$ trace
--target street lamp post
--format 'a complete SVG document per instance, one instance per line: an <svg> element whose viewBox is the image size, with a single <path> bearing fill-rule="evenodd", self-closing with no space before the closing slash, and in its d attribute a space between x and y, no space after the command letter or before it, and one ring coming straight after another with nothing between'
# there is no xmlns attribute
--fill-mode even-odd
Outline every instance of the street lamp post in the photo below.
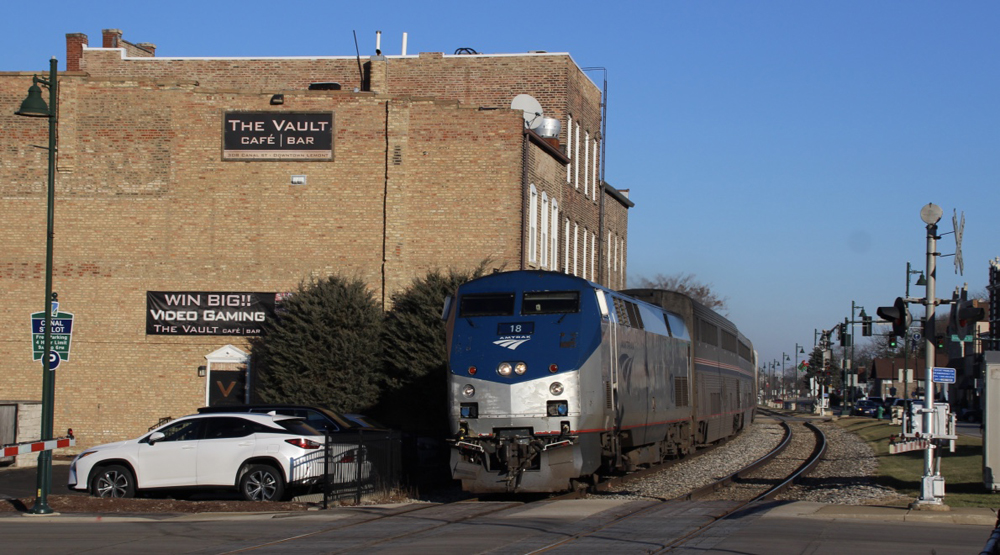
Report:
<svg viewBox="0 0 1000 555"><path fill-rule="evenodd" d="M903 339L903 395L902 399L908 399L908 350L910 338L909 329ZM916 273L920 275L916 283L917 286L926 286L927 283L923 272L919 270L911 270L911 263L907 261L906 287L905 292L905 298L909 299L910 276Z"/></svg>
<svg viewBox="0 0 1000 555"><path fill-rule="evenodd" d="M44 321L42 361L43 382L41 432L41 441L52 440L53 434L54 372L51 367L51 324L52 278L54 202L57 138L58 94L57 73L57 61L54 56L50 61L49 78L45 79L34 75L32 86L16 115L32 117L47 117L49 121L48 140L47 217L47 228ZM30 512L37 514L49 514L53 512L47 501L48 494L51 488L51 472L52 454L51 450L44 450L38 454L37 488L37 499ZM39 83L49 89L49 102L47 106L42 97Z"/></svg>
<svg viewBox="0 0 1000 555"><path fill-rule="evenodd" d="M785 362L792 359L784 352L782 354L781 366L782 365L781 381L782 387L782 395L783 399L787 399L788 390L786 388L787 380L786 375L786 371Z"/></svg>
<svg viewBox="0 0 1000 555"><path fill-rule="evenodd" d="M793 371L793 375L795 375L795 381L798 385L799 359L798 354L804 354L804 348L797 343L795 345L795 368ZM799 386L799 393L801 396L801 389Z"/></svg>

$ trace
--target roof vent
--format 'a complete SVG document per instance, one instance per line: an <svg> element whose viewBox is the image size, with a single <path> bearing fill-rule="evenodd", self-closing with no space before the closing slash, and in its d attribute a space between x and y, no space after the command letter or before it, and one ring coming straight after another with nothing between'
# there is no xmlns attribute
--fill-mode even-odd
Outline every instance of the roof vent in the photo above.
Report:
<svg viewBox="0 0 1000 555"><path fill-rule="evenodd" d="M537 134L543 138L558 138L561 130L561 121L555 118L541 118L541 122L533 129Z"/></svg>
<svg viewBox="0 0 1000 555"><path fill-rule="evenodd" d="M341 86L340 83L334 82L318 82L314 83L310 83L307 90L341 90Z"/></svg>

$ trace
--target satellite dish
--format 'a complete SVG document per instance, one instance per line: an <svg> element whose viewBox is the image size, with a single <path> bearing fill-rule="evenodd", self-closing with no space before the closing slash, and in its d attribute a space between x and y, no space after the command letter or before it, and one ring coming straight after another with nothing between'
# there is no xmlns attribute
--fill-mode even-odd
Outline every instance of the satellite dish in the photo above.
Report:
<svg viewBox="0 0 1000 555"><path fill-rule="evenodd" d="M512 99L511 110L522 110L526 128L533 129L541 125L543 117L543 111L539 102L533 96L526 94L519 94Z"/></svg>

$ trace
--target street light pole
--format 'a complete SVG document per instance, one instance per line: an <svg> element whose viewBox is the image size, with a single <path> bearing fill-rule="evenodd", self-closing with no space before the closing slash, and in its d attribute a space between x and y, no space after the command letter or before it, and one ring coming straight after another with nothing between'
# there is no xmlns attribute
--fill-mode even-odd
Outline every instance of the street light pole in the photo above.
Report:
<svg viewBox="0 0 1000 555"><path fill-rule="evenodd" d="M795 377L795 382L798 388L798 395L801 395L801 388L802 387L798 386L799 381L798 374L799 369L799 365L798 354L804 354L804 348L797 343L795 345L795 369L793 370L793 374Z"/></svg>
<svg viewBox="0 0 1000 555"><path fill-rule="evenodd" d="M42 361L43 382L41 432L41 441L51 440L53 436L54 372L51 367L51 357L52 277L54 226L54 199L56 164L58 102L57 61L54 56L51 61L48 80L34 76L28 95L16 115L32 117L47 117L49 121L47 196L47 228L44 321ZM52 454L51 450L44 450L38 454L37 489L37 499L31 510L32 514L50 514L54 511L49 507L47 499L51 486L51 472ZM49 90L49 102L47 106L41 96L41 90L37 84L45 85Z"/></svg>
<svg viewBox="0 0 1000 555"><path fill-rule="evenodd" d="M903 399L908 399L908 352L910 336L909 329L903 339L903 382ZM918 286L922 285L926 286L926 282L923 273L918 270L911 270L911 264L908 260L907 266L905 298L909 299L910 275L917 274L921 275L916 284Z"/></svg>

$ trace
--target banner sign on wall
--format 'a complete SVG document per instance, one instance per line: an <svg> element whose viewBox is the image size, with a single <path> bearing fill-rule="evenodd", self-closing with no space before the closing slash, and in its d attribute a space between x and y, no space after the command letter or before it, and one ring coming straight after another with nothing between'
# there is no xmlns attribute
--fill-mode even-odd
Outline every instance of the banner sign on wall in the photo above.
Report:
<svg viewBox="0 0 1000 555"><path fill-rule="evenodd" d="M220 292L165 292L147 291L146 335L222 335L253 336L262 334L262 325L269 318L274 318L276 293Z"/></svg>
<svg viewBox="0 0 1000 555"><path fill-rule="evenodd" d="M223 119L223 160L308 160L333 161L333 129L334 117L332 112L226 112Z"/></svg>

